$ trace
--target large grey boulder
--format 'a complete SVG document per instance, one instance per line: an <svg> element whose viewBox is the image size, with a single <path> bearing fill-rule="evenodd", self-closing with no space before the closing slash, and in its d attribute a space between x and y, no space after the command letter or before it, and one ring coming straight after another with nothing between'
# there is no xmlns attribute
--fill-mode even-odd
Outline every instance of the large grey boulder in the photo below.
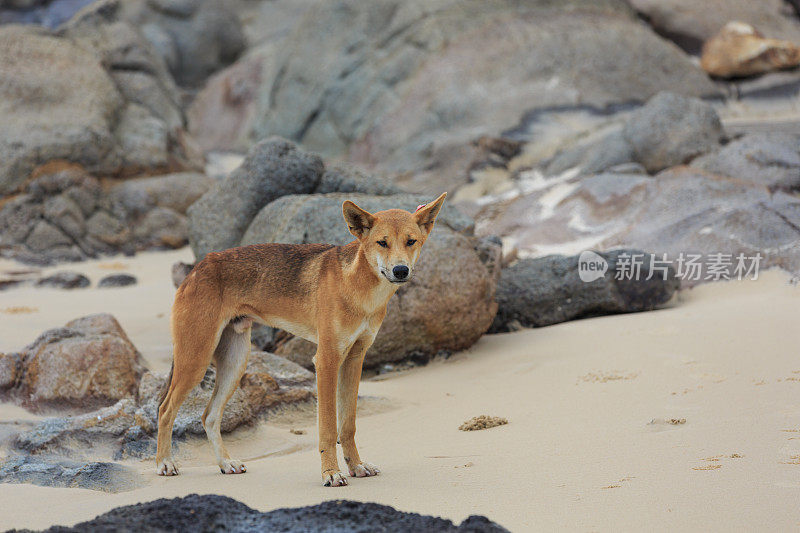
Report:
<svg viewBox="0 0 800 533"><path fill-rule="evenodd" d="M441 351L456 351L469 347L487 330L496 312L494 297L495 285L500 269L500 245L489 239L478 239L472 236L472 221L446 202L414 270L414 279L400 288L389 304L387 315L373 345L367 353L365 365L372 366L403 359L412 355L432 356ZM304 243L322 242L341 245L354 240L342 218L341 205L348 198L370 212L399 207L413 212L416 206L432 199L407 194L382 196L333 193L323 194L285 196L266 206L253 220L242 241L243 245L265 242ZM310 367L313 350L306 342L294 341L292 347L281 350L282 354L304 366Z"/></svg>
<svg viewBox="0 0 800 533"><path fill-rule="evenodd" d="M669 167L688 163L692 159L717 147L723 135L722 125L716 112L711 105L696 99L662 91L642 107L631 114L622 132L623 137L632 147L635 159L645 167L649 172L654 173Z"/></svg>
<svg viewBox="0 0 800 533"><path fill-rule="evenodd" d="M654 272L651 279L646 279L651 273L647 264L641 270L641 276L637 279L616 279L617 263L619 259L643 253L635 250L616 250L597 254L606 262L608 269L602 276L591 281L584 281L579 274L579 256L553 255L539 258L523 259L504 269L500 277L497 290L498 312L492 326L492 332L502 332L521 327L540 327L575 319L601 315L652 310L668 301L680 285L673 268L665 274Z"/></svg>
<svg viewBox="0 0 800 533"><path fill-rule="evenodd" d="M112 173L120 164L119 155L115 149L117 142L114 134L115 118L122 110L124 101L113 82L94 54L67 40L56 38L40 30L24 27L0 26L0 70L3 74L3 82L0 86L0 196L12 192L27 178L34 167L50 160L63 159L79 163L93 171Z"/></svg>
<svg viewBox="0 0 800 533"><path fill-rule="evenodd" d="M800 135L780 132L769 133L765 132L748 134L721 147L713 152L695 159L690 166L710 172L765 185L771 190L800 191Z"/></svg>
<svg viewBox="0 0 800 533"><path fill-rule="evenodd" d="M291 142L278 138L270 138L259 143L252 148L241 165L225 179L219 182L188 209L190 228L190 243L197 259L202 259L208 252L221 250L238 245L254 216L267 204L284 195L308 193L313 192L319 183L324 168L322 160L318 156L300 150Z"/></svg>
<svg viewBox="0 0 800 533"><path fill-rule="evenodd" d="M582 103L603 106L613 102L643 101L664 89L695 96L717 93L714 84L675 46L659 38L636 18L626 2L614 0L592 1L585 0L520 2L505 0L383 0L371 3L355 0L317 1L275 51L262 54L261 73L254 67L247 71L262 81L248 79L244 98L247 108L257 110L248 135L253 139L275 134L289 138L325 155L345 155L354 162L390 171L426 169L437 152L471 141L480 134L496 134L517 121L524 110ZM215 88L218 103L237 76L232 76ZM230 141L217 139L224 147L249 136L234 129ZM231 98L230 114L243 113L237 98ZM224 109L217 106L207 108L221 123ZM212 124L198 108L197 123ZM252 82L257 83L256 103L252 104Z"/></svg>

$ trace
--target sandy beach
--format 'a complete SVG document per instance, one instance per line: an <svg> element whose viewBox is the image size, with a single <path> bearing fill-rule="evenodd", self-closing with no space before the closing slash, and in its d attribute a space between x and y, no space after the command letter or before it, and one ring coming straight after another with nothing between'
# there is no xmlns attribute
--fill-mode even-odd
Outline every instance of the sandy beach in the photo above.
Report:
<svg viewBox="0 0 800 533"><path fill-rule="evenodd" d="M247 474L223 477L212 463L210 449L203 438L178 445L183 474L176 478L158 478L150 461L127 463L140 469L147 486L119 494L0 483L0 528L43 528L55 524L73 525L117 506L193 493L225 494L261 511L342 498L386 503L402 510L447 517L457 522L472 514L483 514L511 530L728 530L733 529L788 530L800 525L800 370L798 362L800 291L782 271L766 271L759 280L710 284L680 293L667 308L655 312L594 318L521 332L483 337L472 349L427 366L364 380L357 438L364 458L382 467L379 478L353 479L350 486L333 490L320 486L313 409L305 408L276 415L258 427L237 431L224 437L232 454L247 461ZM92 278L92 289L65 291L22 287L0 294L0 351L20 349L42 331L88 313L106 311L115 315L152 368L166 369L170 356L168 317L173 291L169 277L170 263L192 255L187 249L74 264L68 267ZM139 277L139 285L121 289L95 289L98 276L122 269ZM482 431L459 432L461 422L480 414L507 417L510 424ZM2 421L39 419L15 405L1 404ZM37 311L9 313L8 309L22 307ZM3 261L1 271L19 267Z"/></svg>

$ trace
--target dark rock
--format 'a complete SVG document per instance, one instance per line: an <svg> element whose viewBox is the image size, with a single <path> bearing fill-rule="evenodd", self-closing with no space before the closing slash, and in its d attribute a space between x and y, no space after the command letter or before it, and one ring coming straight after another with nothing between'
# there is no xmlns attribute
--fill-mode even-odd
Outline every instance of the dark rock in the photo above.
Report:
<svg viewBox="0 0 800 533"><path fill-rule="evenodd" d="M655 273L650 281L646 279L650 273L648 264L643 265L640 279L615 279L617 262L622 254L642 253L634 250L618 250L598 254L608 263L608 269L602 277L589 282L583 281L579 274L579 256L565 256L557 255L521 260L502 271L497 291L498 312L491 329L492 333L508 331L515 327L541 327L579 318L610 314L652 310L668 301L679 287L679 282L671 266L665 281L661 273Z"/></svg>
<svg viewBox="0 0 800 533"><path fill-rule="evenodd" d="M38 456L13 456L0 463L0 482L9 483L29 483L46 487L79 488L115 493L132 490L147 485L140 473L132 468L118 464L103 462L91 462L85 463Z"/></svg>
<svg viewBox="0 0 800 533"><path fill-rule="evenodd" d="M352 166L344 164L338 164L326 169L321 178L319 184L314 192L320 194L337 192L346 193L360 193L374 195L386 195L399 194L405 192L387 180L381 180L371 177Z"/></svg>
<svg viewBox="0 0 800 533"><path fill-rule="evenodd" d="M502 533L506 529L482 516L471 515L458 526L445 519L398 511L388 506L372 503L338 500L327 501L313 506L280 509L262 513L226 496L192 494L182 498L162 499L114 509L90 521L77 524L73 527L54 527L51 531L66 532L91 532L124 530L132 524L136 524L137 529L152 531L229 531L233 532L266 531L340 533L382 531L419 531L487 533Z"/></svg>
<svg viewBox="0 0 800 533"><path fill-rule="evenodd" d="M255 145L239 168L213 187L188 209L190 228L189 240L196 257L201 260L207 252L222 250L238 245L254 216L267 204L284 195L310 193L318 186L324 168L322 161L318 156L300 150L291 142L277 138L270 138Z"/></svg>
<svg viewBox="0 0 800 533"><path fill-rule="evenodd" d="M85 288L90 285L89 279L84 275L74 272L63 271L44 278L39 279L36 283L36 287L50 287L64 289Z"/></svg>
<svg viewBox="0 0 800 533"><path fill-rule="evenodd" d="M771 190L800 191L800 135L785 133L753 133L731 142L717 150L694 160L691 165L706 171L752 182L764 185Z"/></svg>
<svg viewBox="0 0 800 533"><path fill-rule="evenodd" d="M687 163L697 156L717 148L723 135L720 119L712 106L699 100L670 93L662 92L650 100L646 105L632 113L623 130L623 138L632 146L635 160L643 165L652 174L669 167Z"/></svg>
<svg viewBox="0 0 800 533"><path fill-rule="evenodd" d="M98 288L117 287L122 287L134 285L137 283L137 278L129 274L113 274L103 277L98 283Z"/></svg>
<svg viewBox="0 0 800 533"><path fill-rule="evenodd" d="M627 140L621 131L614 131L597 140L580 143L561 152L549 162L546 168L546 174L551 175L559 174L575 167L585 174L594 174L604 172L617 166L633 162L635 159L634 148Z"/></svg>

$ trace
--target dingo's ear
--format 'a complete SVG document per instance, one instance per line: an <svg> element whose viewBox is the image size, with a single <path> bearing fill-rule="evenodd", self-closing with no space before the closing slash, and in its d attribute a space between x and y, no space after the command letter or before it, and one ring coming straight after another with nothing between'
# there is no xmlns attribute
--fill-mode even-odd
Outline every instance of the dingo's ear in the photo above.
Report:
<svg viewBox="0 0 800 533"><path fill-rule="evenodd" d="M419 207L415 212L415 216L418 224L425 235L429 235L433 228L434 223L439 212L442 206L447 193L443 193L434 201Z"/></svg>
<svg viewBox="0 0 800 533"><path fill-rule="evenodd" d="M359 207L350 200L344 202L342 208L344 218L351 234L360 239L366 235L372 227L375 219L373 215Z"/></svg>

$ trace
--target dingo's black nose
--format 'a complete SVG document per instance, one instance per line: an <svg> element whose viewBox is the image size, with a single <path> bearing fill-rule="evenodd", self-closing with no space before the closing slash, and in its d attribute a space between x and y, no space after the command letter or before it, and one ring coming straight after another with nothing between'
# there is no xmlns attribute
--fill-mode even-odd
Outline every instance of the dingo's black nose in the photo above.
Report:
<svg viewBox="0 0 800 533"><path fill-rule="evenodd" d="M399 265L392 268L392 273L396 279L400 280L407 279L409 272L409 268L403 265Z"/></svg>

